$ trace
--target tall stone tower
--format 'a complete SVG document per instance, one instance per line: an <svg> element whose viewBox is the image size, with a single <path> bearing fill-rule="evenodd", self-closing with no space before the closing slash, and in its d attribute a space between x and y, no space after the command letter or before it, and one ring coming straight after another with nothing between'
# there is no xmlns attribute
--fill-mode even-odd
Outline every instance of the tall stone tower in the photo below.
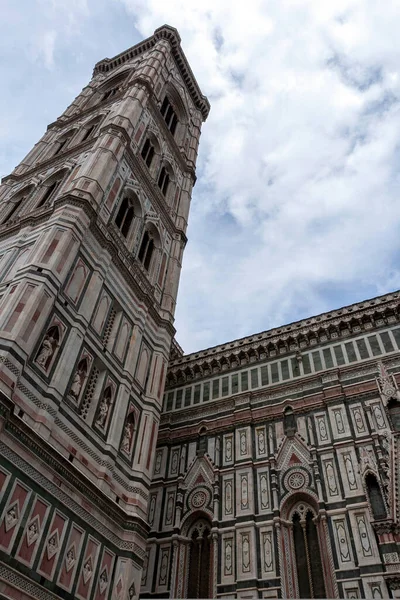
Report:
<svg viewBox="0 0 400 600"><path fill-rule="evenodd" d="M8 598L68 599L93 600L138 598L148 528L147 521L148 498L167 364L174 331L173 322L201 125L210 110L183 53L177 30L163 25L150 38L111 59L97 63L92 80L0 187L0 194L0 562L0 594Z"/></svg>

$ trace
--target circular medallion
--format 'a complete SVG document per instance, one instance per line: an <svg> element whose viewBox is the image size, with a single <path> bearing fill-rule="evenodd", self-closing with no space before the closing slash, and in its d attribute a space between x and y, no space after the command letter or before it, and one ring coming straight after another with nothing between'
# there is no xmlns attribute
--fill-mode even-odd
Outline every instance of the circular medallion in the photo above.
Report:
<svg viewBox="0 0 400 600"><path fill-rule="evenodd" d="M306 481L305 477L303 473L299 471L297 471L290 474L287 481L289 487L296 490L301 488L305 486L306 485Z"/></svg>
<svg viewBox="0 0 400 600"><path fill-rule="evenodd" d="M197 488L198 489L193 490L188 499L188 507L193 510L197 510L206 506L210 501L210 492L207 488L202 486Z"/></svg>
<svg viewBox="0 0 400 600"><path fill-rule="evenodd" d="M192 499L192 506L195 508L199 508L203 506L206 502L207 498L205 492L203 491L198 491L193 494Z"/></svg>

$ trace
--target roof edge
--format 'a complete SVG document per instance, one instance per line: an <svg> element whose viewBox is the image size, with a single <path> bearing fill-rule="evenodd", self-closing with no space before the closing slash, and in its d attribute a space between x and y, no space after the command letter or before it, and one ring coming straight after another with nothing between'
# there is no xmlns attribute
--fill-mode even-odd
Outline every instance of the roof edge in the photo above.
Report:
<svg viewBox="0 0 400 600"><path fill-rule="evenodd" d="M166 24L155 30L153 35L117 55L112 58L105 58L96 63L94 68L93 75L110 72L135 57L154 47L157 42L162 39L166 39L170 44L172 49L172 53L195 106L200 110L204 121L206 120L210 110L210 104L206 96L202 94L199 86L181 46L181 38L176 28Z"/></svg>

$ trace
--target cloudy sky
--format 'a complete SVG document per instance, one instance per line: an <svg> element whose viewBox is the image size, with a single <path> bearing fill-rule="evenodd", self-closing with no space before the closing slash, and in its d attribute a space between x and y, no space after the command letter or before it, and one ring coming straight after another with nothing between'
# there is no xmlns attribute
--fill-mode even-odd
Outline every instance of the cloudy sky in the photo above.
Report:
<svg viewBox="0 0 400 600"><path fill-rule="evenodd" d="M0 39L0 175L10 171L89 80L95 61L114 55L152 34L164 22L179 29L185 52L202 89L213 106L202 135L198 167L198 181L193 196L187 246L176 315L177 339L187 353L400 288L400 42L400 2L387 2L384 7L375 0L248 0L244 2L225 0L22 0L1 0L2 33Z"/></svg>

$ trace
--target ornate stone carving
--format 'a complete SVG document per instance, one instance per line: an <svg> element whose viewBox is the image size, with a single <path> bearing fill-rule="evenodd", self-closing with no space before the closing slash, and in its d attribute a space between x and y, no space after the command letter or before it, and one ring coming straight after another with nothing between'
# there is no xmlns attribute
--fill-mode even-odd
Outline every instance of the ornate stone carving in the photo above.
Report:
<svg viewBox="0 0 400 600"><path fill-rule="evenodd" d="M397 383L393 375L390 375L382 361L377 362L379 376L378 374L377 384L385 407L391 398L395 399L400 400L400 393L397 387Z"/></svg>

